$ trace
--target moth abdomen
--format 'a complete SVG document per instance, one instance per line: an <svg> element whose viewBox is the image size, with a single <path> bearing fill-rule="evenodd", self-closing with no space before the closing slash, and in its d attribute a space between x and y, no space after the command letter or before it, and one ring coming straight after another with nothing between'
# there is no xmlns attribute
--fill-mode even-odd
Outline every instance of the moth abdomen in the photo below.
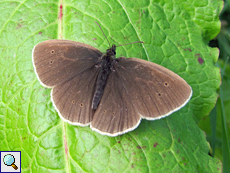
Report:
<svg viewBox="0 0 230 173"><path fill-rule="evenodd" d="M110 73L111 73L112 65L115 60L114 61L115 56L114 51L116 48L117 47L113 47L109 49L108 49L106 53L102 56L100 64L101 64L100 69L100 70L99 74L97 78L96 87L92 102L92 107L90 107L94 110L96 110L98 106L103 95L105 86Z"/></svg>

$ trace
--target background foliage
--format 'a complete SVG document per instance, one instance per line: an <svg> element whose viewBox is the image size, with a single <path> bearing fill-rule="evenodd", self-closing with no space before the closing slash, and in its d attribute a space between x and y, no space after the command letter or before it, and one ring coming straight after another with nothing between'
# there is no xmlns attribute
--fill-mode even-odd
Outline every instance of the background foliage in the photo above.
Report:
<svg viewBox="0 0 230 173"><path fill-rule="evenodd" d="M218 68L214 66L219 54L218 49L209 47L208 43L220 32L220 22L218 17L224 2L215 0L197 1L192 0L166 1L161 0L153 1L119 1L83 0L75 1L67 0L63 1L51 0L21 0L17 1L1 1L0 6L0 87L0 150L6 150L22 151L22 172L221 172L221 161L208 155L210 148L206 140L204 132L196 125L204 116L208 114L214 106L218 95L216 91L220 85L220 73ZM124 135L116 137L109 137L101 135L93 131L88 127L73 126L63 122L54 109L50 100L50 89L46 89L40 85L33 70L31 55L33 47L38 43L50 39L67 39L90 44L103 52L108 48L108 44L102 34L95 21L100 24L111 43L120 44L136 41L144 41L146 44L135 44L117 48L117 56L135 57L144 59L164 66L178 74L190 84L193 90L193 96L191 100L185 107L166 118L155 121L142 121L139 127L133 131Z"/></svg>
<svg viewBox="0 0 230 173"><path fill-rule="evenodd" d="M230 109L229 111L230 105L230 74L229 60L230 52L230 24L229 26L230 20L230 1L226 0L224 4L224 8L220 14L221 26L222 24L221 30L217 37L210 42L210 47L218 47L220 51L219 59L216 64L221 70L222 83L219 92L220 96L217 101L216 105L212 111L209 116L204 117L199 123L199 126L206 132L207 138L211 145L211 149L210 154L214 157L218 157L223 163L223 172L230 172L230 167L229 163L230 159L230 141L229 143L230 135Z"/></svg>

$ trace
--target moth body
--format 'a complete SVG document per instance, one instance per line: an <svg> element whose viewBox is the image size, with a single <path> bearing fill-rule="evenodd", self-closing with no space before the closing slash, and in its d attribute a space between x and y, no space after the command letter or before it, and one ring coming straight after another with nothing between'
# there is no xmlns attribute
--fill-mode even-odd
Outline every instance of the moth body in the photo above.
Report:
<svg viewBox="0 0 230 173"><path fill-rule="evenodd" d="M97 78L96 87L93 98L92 103L92 109L95 110L96 110L98 106L103 95L105 86L110 73L111 73L112 66L114 65L116 52L115 53L116 47L114 44L111 48L107 49L106 53L102 55L102 57L99 63L100 63L100 67L99 65L100 70L99 74Z"/></svg>

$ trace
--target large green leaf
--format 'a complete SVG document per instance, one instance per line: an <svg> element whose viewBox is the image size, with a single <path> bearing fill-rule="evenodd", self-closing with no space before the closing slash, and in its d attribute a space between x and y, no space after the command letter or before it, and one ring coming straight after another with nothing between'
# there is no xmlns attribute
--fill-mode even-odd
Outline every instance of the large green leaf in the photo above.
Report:
<svg viewBox="0 0 230 173"><path fill-rule="evenodd" d="M222 130L223 126L222 121L224 121L221 115L221 112L224 110L221 110L221 100L219 99L222 99L224 104L224 109L226 118L226 122L223 122L226 124L228 132L228 136L226 138L230 139L230 89L229 91L230 85L230 68L228 64L226 67L226 69L224 69L225 64L226 63L220 60L216 63L222 68L223 77L222 80L222 87L223 93L222 98L218 98L216 106L216 121L214 121L214 122L216 126L216 130L213 135L212 132L212 130L210 126L210 121L213 121L211 116L207 116L202 119L199 123L199 126L205 131L207 136L207 140L211 142L210 143L214 142L212 138L214 134L216 137L215 144L214 143L211 145L215 145L215 155L217 157L223 161L223 155L228 153L230 151L221 151L224 149L222 148L224 144L222 140L223 136L225 136L224 132Z"/></svg>
<svg viewBox="0 0 230 173"><path fill-rule="evenodd" d="M172 1L157 0L153 1L141 0L134 1L126 0L119 1L81 0L76 1L38 0L23 0L19 1L0 1L0 8L0 94L0 150L12 150L22 151L22 172L29 172L173 172L221 172L221 162L208 155L209 147L203 131L197 126L197 122L211 111L215 104L217 96L216 90L220 84L220 76L219 69L214 66L218 56L218 50L208 47L207 43L218 34L221 22L217 19L224 2L215 0L201 0ZM88 127L73 126L63 122L59 117L50 100L50 89L46 89L40 85L33 70L31 55L34 45L42 41L50 39L68 39L89 44L99 49L103 52L108 48L108 44L95 21L99 23L111 43L122 44L137 41L144 41L146 44L133 44L117 48L117 56L135 57L148 60L166 67L183 77L193 88L193 96L191 100L185 107L168 117L160 120L152 121L143 120L138 128L131 132L117 137L109 137L101 135L93 131Z"/></svg>

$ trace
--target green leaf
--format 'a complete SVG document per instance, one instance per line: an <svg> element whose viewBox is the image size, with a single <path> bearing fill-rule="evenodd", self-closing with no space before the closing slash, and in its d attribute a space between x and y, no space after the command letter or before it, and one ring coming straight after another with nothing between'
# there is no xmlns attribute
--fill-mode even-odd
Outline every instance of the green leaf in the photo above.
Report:
<svg viewBox="0 0 230 173"><path fill-rule="evenodd" d="M160 0L152 2L140 0L136 1L102 1L98 0L60 1L53 0L23 1L18 1L1 1L0 6L0 84L1 97L0 106L0 150L5 151L9 150L22 151L22 172L29 172L173 172L221 172L221 163L218 159L208 156L209 146L205 138L204 132L197 127L197 122L211 111L215 104L217 97L216 91L220 84L220 70L214 66L219 54L218 50L208 47L207 43L218 34L220 27L220 22L218 18L223 2L210 0L202 1L166 1ZM133 44L117 48L117 56L135 57L154 62L168 68L178 74L190 84L193 90L193 96L191 100L185 107L166 118L154 121L143 120L138 128L131 132L117 137L110 137L101 135L93 131L88 127L73 126L63 122L59 117L50 100L50 89L43 88L39 83L33 70L31 54L35 44L50 39L67 39L89 44L104 52L109 47L95 20L100 24L110 43L121 44L137 41L142 41L146 44Z"/></svg>
<svg viewBox="0 0 230 173"><path fill-rule="evenodd" d="M220 60L217 62L217 66L221 67L222 75L222 81L221 88L222 92L220 92L220 96L217 101L216 108L216 115L214 125L216 125L216 129L214 131L210 128L209 124L213 121L213 117L208 116L203 119L200 121L199 126L206 132L207 136L207 140L210 141L211 145L216 147L212 147L213 151L212 150L212 155L220 159L223 163L223 172L229 172L230 167L229 164L229 160L230 152L229 148L230 130L229 121L230 123L230 95L229 91L230 85L230 69L229 65L226 64L226 62ZM215 135L216 140L212 140L212 137ZM225 68L226 65L226 70Z"/></svg>

